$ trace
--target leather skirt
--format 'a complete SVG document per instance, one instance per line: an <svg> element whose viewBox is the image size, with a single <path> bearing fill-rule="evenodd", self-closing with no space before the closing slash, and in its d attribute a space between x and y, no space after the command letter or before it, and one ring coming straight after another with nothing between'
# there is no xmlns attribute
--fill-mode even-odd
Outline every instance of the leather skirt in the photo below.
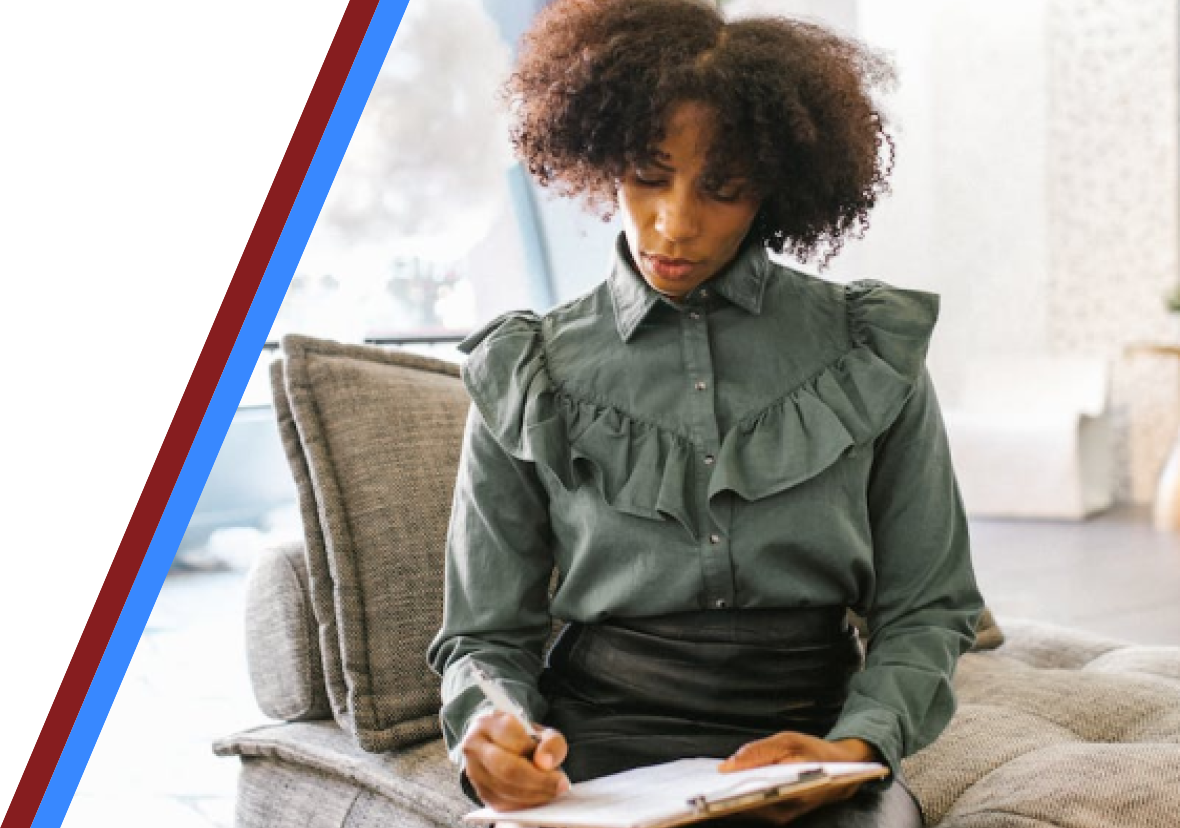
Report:
<svg viewBox="0 0 1180 828"><path fill-rule="evenodd" d="M834 726L846 698L851 677L863 665L863 649L843 607L789 610L709 610L635 619L614 619L602 624L567 623L550 650L539 684L551 707L543 723L564 733L570 750L562 769L575 782L641 766L691 757L727 757L746 743L787 730L823 737ZM914 801L901 784L861 792L853 799L820 809L793 824L841 826L878 826L917 828L922 822Z"/></svg>
<svg viewBox="0 0 1180 828"><path fill-rule="evenodd" d="M571 749L564 768L573 782L640 766L693 756L728 756L743 744L787 729L823 737L833 726L845 701L851 676L863 663L856 630L847 623L844 608L790 610L707 610L589 625L568 623L551 649L539 684L551 707L544 723L563 732Z"/></svg>

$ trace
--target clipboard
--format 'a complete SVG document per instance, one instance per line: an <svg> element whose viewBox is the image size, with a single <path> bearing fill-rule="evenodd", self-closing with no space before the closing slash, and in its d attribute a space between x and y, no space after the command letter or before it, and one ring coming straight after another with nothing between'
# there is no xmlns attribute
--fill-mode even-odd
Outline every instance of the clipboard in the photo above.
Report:
<svg viewBox="0 0 1180 828"><path fill-rule="evenodd" d="M886 778L890 771L879 763L815 763L776 765L725 774L718 772L719 759L686 759L632 770L573 785L570 792L544 806L500 813L486 807L463 817L467 823L503 822L527 828L670 828L697 823L788 800L821 788L842 787Z"/></svg>

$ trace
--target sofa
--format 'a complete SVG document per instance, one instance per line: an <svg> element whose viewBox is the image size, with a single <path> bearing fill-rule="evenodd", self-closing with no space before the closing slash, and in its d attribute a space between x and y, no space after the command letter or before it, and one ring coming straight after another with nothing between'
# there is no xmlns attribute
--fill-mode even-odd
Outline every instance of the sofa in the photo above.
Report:
<svg viewBox="0 0 1180 828"><path fill-rule="evenodd" d="M245 615L249 672L259 709L270 721L217 740L214 752L241 762L235 818L238 827L455 826L472 807L443 748L438 724L439 681L426 664L425 651L441 620L443 554L453 482L469 402L455 364L392 350L287 335L271 373L276 418L299 498L304 540L270 549L258 559L249 576ZM986 613L976 650L964 656L954 678L961 706L940 739L904 761L904 770L928 824L956 828L1111 828L1177 828L1180 824L1180 648L1140 646L1033 622L1002 618L997 626Z"/></svg>

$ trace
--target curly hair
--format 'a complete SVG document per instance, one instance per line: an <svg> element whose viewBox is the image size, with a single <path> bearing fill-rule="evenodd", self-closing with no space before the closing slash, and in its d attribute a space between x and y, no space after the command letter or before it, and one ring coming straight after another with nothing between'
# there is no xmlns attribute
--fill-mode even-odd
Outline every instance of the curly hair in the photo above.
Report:
<svg viewBox="0 0 1180 828"><path fill-rule="evenodd" d="M516 154L541 185L578 198L608 221L617 209L617 183L631 166L650 160L655 147L664 139L664 124L674 105L691 100L708 105L715 115L717 141L706 156L707 175L717 182L731 176L747 177L762 203L751 230L768 248L806 260L820 253L822 265L839 252L847 236L860 237L869 226L868 213L887 188L895 149L870 92L893 81L892 66L861 44L813 24L775 16L728 21L704 0L556 0L540 11L523 37L515 69L499 93L512 114L511 137Z"/></svg>

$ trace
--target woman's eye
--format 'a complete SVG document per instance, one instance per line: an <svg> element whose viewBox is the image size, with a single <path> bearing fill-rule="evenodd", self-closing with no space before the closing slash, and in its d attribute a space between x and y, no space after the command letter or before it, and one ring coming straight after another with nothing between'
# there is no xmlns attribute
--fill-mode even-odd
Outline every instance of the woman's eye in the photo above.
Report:
<svg viewBox="0 0 1180 828"><path fill-rule="evenodd" d="M736 178L725 178L715 179L702 181L704 192L711 198L719 202L730 203L738 201L743 196L745 188L743 180Z"/></svg>
<svg viewBox="0 0 1180 828"><path fill-rule="evenodd" d="M657 186L665 182L657 177L652 177L640 171L636 171L633 176L638 184L645 186Z"/></svg>
<svg viewBox="0 0 1180 828"><path fill-rule="evenodd" d="M742 187L738 186L727 186L710 190L710 196L716 200L727 203L735 202L740 199L743 193Z"/></svg>

